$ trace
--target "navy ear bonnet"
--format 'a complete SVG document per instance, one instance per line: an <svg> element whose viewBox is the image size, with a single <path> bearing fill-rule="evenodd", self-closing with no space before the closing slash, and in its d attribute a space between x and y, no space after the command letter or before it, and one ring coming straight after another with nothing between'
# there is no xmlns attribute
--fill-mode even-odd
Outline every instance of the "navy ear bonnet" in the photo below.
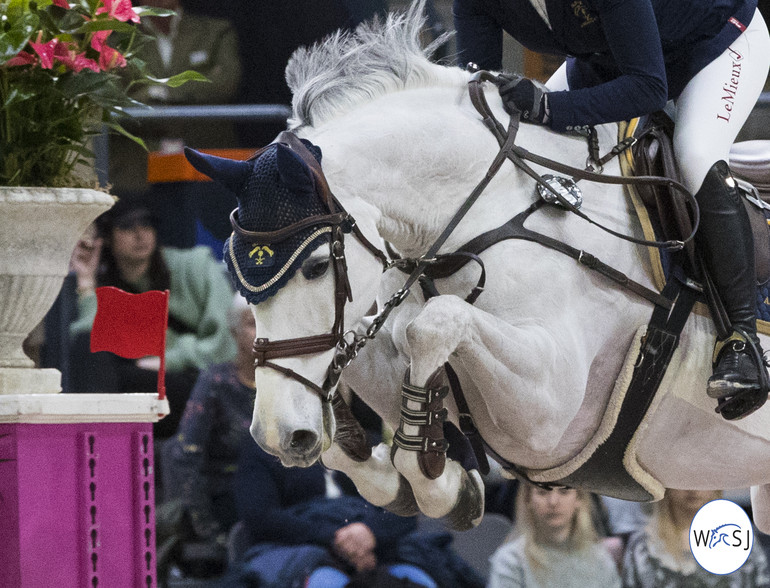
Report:
<svg viewBox="0 0 770 588"><path fill-rule="evenodd" d="M195 168L231 190L237 197L238 207L233 214L239 226L246 231L271 232L279 230L312 216L328 214L329 210L319 195L313 175L308 165L291 149L280 143L273 143L253 160L239 161L208 155L186 148L185 155ZM247 238L235 230L224 244L224 258L235 287L250 303L257 304L272 296L290 280L302 264L317 247L328 242L331 229L328 225L319 224L303 228L279 240ZM303 142L320 164L322 150L304 139Z"/></svg>

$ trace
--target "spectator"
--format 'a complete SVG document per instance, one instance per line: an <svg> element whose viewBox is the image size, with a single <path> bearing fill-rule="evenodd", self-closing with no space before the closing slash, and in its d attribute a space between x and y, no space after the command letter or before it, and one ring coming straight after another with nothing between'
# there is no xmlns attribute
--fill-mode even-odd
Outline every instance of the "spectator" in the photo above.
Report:
<svg viewBox="0 0 770 588"><path fill-rule="evenodd" d="M620 586L620 581L615 564L610 553L598 538L591 507L593 502L589 493L573 489L564 489L545 490L530 484L520 484L516 500L516 521L512 536L492 556L488 588L549 588L557 586L561 588L611 588Z"/></svg>
<svg viewBox="0 0 770 588"><path fill-rule="evenodd" d="M188 515L196 540L225 542L225 535L237 520L232 484L237 465L240 447L248 440L255 392L252 348L256 333L254 318L246 300L239 294L235 294L228 315L228 322L236 343L237 353L234 361L213 365L201 373L186 405L177 433L164 447L163 470L165 494L164 500L178 499Z"/></svg>
<svg viewBox="0 0 770 588"><path fill-rule="evenodd" d="M328 471L319 463L307 468L286 468L251 441L242 449L235 484L235 493L239 516L246 528L252 545L237 568L233 569L221 585L229 588L257 585L261 588L299 586L308 588L345 586L350 581L360 582L363 575L374 588L378 573L407 578L415 586L439 587L434 572L446 577L452 567L458 572L440 585L444 588L482 585L474 579L477 575L447 550L440 551L433 539L415 534L416 519L397 516L366 503L355 491L350 480L341 474ZM441 569L435 564L442 560Z"/></svg>
<svg viewBox="0 0 770 588"><path fill-rule="evenodd" d="M70 267L75 274L78 297L77 319L69 326L73 338L70 364L72 392L150 392L156 389L159 357L124 359L108 352L90 353L90 331L96 311L95 287L114 286L131 293L169 289L169 315L166 345L166 385L171 414L156 424L154 430L156 438L169 438L174 432L199 371L213 363L231 360L235 347L226 324L227 309L233 293L222 267L215 261L206 246L185 250L157 246L157 234L149 208L136 201L121 199L112 209L97 219L98 237L77 243Z"/></svg>
<svg viewBox="0 0 770 588"><path fill-rule="evenodd" d="M299 47L310 45L341 28L351 28L376 13L383 14L386 10L385 0L326 0L322 3L315 0L295 0L291 2L280 0L263 0L257 3L247 0L226 0L214 3L209 0L182 0L186 10L211 17L230 19L237 31L245 75L242 79L240 98L243 103L291 104L291 95L285 80L284 70L293 51Z"/></svg>
<svg viewBox="0 0 770 588"><path fill-rule="evenodd" d="M238 38L234 28L228 20L208 17L184 11L180 0L143 0L143 5L175 11L171 17L148 17L142 20L142 26L156 41L145 45L140 50L139 55L146 63L148 70L157 77L164 78L179 74L187 70L193 70L207 77L211 83L190 83L174 88L166 86L140 86L134 97L145 103L182 104L218 104L231 102L236 97L241 78L241 63L239 57Z"/></svg>
<svg viewBox="0 0 770 588"><path fill-rule="evenodd" d="M631 535L625 553L622 576L624 588L677 588L683 586L710 588L754 588L770 586L770 581L765 556L761 548L755 547L746 562L739 570L727 575L714 575L697 564L689 546L689 529L695 515L704 504L722 496L721 491L704 491L667 489L663 499L655 504L649 524L643 529Z"/></svg>

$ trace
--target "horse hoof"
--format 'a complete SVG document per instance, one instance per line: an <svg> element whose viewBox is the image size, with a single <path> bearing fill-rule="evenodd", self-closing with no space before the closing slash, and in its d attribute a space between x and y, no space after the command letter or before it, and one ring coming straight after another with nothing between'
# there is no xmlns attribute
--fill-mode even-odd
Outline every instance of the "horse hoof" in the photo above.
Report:
<svg viewBox="0 0 770 588"><path fill-rule="evenodd" d="M336 431L334 435L334 440L348 457L354 461L361 463L366 461L372 456L372 448L367 439L365 431L343 398L338 390L334 395L332 401L332 407L336 425Z"/></svg>
<svg viewBox="0 0 770 588"><path fill-rule="evenodd" d="M476 526L480 523L484 513L484 484L478 471L474 469L466 472L458 497L458 499L451 511L446 516L446 521L449 527L454 530L463 531L468 530Z"/></svg>
<svg viewBox="0 0 770 588"><path fill-rule="evenodd" d="M396 498L392 502L382 507L386 510L399 516L406 517L416 516L420 511L410 484L402 474L400 477L398 490Z"/></svg>

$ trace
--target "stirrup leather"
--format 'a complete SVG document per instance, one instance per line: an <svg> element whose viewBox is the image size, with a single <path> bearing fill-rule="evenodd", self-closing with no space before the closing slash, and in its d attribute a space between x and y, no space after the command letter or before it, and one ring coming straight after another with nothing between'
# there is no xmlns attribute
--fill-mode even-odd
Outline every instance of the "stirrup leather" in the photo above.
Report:
<svg viewBox="0 0 770 588"><path fill-rule="evenodd" d="M443 433L443 425L447 417L447 410L443 405L444 398L448 395L449 387L443 384L444 376L443 368L438 368L428 379L424 388L409 383L410 370L407 369L402 386L402 401L399 427L394 436L393 441L394 446L405 450L418 452L418 463L423 474L430 479L437 479L444 471L448 445ZM404 433L404 426L417 426L417 434L413 435ZM418 408L411 408L409 402L419 404Z"/></svg>

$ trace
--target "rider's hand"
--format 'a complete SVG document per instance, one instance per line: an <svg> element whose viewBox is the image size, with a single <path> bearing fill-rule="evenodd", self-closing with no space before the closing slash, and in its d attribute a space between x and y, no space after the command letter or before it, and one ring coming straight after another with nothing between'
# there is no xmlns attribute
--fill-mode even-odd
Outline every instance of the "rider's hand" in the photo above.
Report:
<svg viewBox="0 0 770 588"><path fill-rule="evenodd" d="M511 115L519 111L522 119L526 121L538 124L545 124L550 120L547 94L547 90L543 85L522 76L507 74L499 74L501 82L498 89L502 99L504 109Z"/></svg>

